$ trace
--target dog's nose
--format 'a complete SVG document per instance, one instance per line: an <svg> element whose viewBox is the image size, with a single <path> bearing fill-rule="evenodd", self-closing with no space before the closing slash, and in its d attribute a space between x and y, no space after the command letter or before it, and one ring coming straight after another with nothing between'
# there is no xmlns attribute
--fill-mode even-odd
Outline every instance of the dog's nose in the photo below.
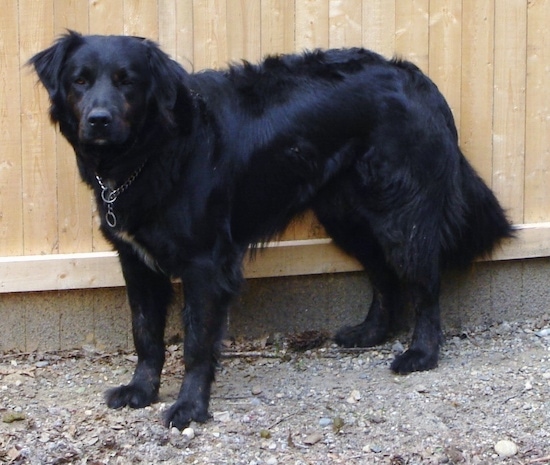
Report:
<svg viewBox="0 0 550 465"><path fill-rule="evenodd" d="M110 125L112 121L112 117L111 113L107 110L102 108L98 108L91 111L88 116L88 122L90 126L98 128L106 127Z"/></svg>

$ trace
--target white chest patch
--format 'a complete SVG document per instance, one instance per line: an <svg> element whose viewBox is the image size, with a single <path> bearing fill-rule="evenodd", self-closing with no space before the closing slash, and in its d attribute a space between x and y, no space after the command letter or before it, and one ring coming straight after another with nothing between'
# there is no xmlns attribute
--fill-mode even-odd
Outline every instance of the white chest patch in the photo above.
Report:
<svg viewBox="0 0 550 465"><path fill-rule="evenodd" d="M151 269L156 272L161 271L156 260L147 249L137 242L134 236L125 231L116 231L117 238L125 242L130 245L143 262Z"/></svg>

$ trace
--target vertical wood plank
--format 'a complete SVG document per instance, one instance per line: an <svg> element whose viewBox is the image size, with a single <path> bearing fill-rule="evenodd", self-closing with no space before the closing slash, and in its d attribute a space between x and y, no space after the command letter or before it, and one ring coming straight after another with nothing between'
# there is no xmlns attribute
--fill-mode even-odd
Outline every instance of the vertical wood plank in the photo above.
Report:
<svg viewBox="0 0 550 465"><path fill-rule="evenodd" d="M548 27L548 21L550 17L550 0L537 0L528 2L527 72L526 117L526 126L528 134L526 138L526 152L525 177L526 181L525 198L525 222L538 222L547 221L550 216L550 88L549 84L550 70L550 31Z"/></svg>
<svg viewBox="0 0 550 465"><path fill-rule="evenodd" d="M147 38L153 40L158 41L159 33L158 6L157 1L124 0L124 34L129 35Z"/></svg>
<svg viewBox="0 0 550 465"><path fill-rule="evenodd" d="M492 186L492 163L493 139L492 135L493 115L494 33L494 0L463 0L462 39L462 63L460 135L461 146L466 156L480 175L488 184Z"/></svg>
<svg viewBox="0 0 550 465"><path fill-rule="evenodd" d="M193 71L194 55L194 38L193 34L194 28L194 20L193 15L194 7L192 1L181 2L177 0L173 0L176 4L176 11L177 31L176 40L177 48L175 57L177 61L189 71Z"/></svg>
<svg viewBox="0 0 550 465"><path fill-rule="evenodd" d="M395 39L396 19L396 0L366 0L363 2L362 15L362 45L387 57L391 57L395 55L396 49Z"/></svg>
<svg viewBox="0 0 550 465"><path fill-rule="evenodd" d="M228 61L240 62L243 59L251 62L255 62L259 60L261 55L261 41L257 39L261 36L261 19L260 2L256 1L252 2L245 0L235 0L231 2L231 7L227 9L227 39Z"/></svg>
<svg viewBox="0 0 550 465"><path fill-rule="evenodd" d="M362 39L362 0L329 0L329 47L333 48L350 47L357 47L361 45Z"/></svg>
<svg viewBox="0 0 550 465"><path fill-rule="evenodd" d="M71 253L86 250L91 250L93 241L92 220L92 204L91 193L81 180L78 171L73 149L60 132L56 131L57 186L59 253ZM88 4L77 0L54 0L54 30L58 36L68 28L83 33L88 33Z"/></svg>
<svg viewBox="0 0 550 465"><path fill-rule="evenodd" d="M495 30L494 53L495 58L494 91L493 163L493 187L514 222L523 223L525 152L525 105L526 65L527 5L524 0L510 0L505 2L495 1Z"/></svg>
<svg viewBox="0 0 550 465"><path fill-rule="evenodd" d="M295 0L261 0L261 53L262 57L270 54L274 55L293 52L295 47Z"/></svg>
<svg viewBox="0 0 550 465"><path fill-rule="evenodd" d="M178 30L178 4L176 0L158 0L158 41L162 49L173 58L177 60ZM181 2L183 5L191 3L189 2Z"/></svg>
<svg viewBox="0 0 550 465"><path fill-rule="evenodd" d="M19 48L19 33L18 0L9 0L4 3L0 19L0 29L2 33L0 37L0 139L2 143L2 149L0 153L0 256L20 255L23 251L22 179L21 142L21 121L19 116L21 112L20 72L21 66Z"/></svg>
<svg viewBox="0 0 550 465"><path fill-rule="evenodd" d="M429 51L429 72L431 78L445 97L453 112L457 127L460 127L461 79L461 46L462 24L462 0L430 0Z"/></svg>
<svg viewBox="0 0 550 465"><path fill-rule="evenodd" d="M78 0L53 0L54 16L54 31L56 36L65 33L67 29L73 30L80 33L85 34L89 32L88 4Z"/></svg>
<svg viewBox="0 0 550 465"><path fill-rule="evenodd" d="M94 34L122 34L124 26L124 0L91 0L89 4L89 22L90 32Z"/></svg>
<svg viewBox="0 0 550 465"><path fill-rule="evenodd" d="M325 48L329 47L329 0L304 0L302 1L297 1L295 14L296 22L296 30L295 34L296 48L299 52L305 49Z"/></svg>
<svg viewBox="0 0 550 465"><path fill-rule="evenodd" d="M429 75L429 0L407 0L405 1L396 1L396 20L395 24L396 32L395 44L396 52L398 56L413 62Z"/></svg>
<svg viewBox="0 0 550 465"><path fill-rule="evenodd" d="M185 68L191 72L193 68L193 3L190 1L180 2L176 0L159 0L159 8L158 12L159 20L159 43L162 49Z"/></svg>
<svg viewBox="0 0 550 465"><path fill-rule="evenodd" d="M228 60L227 39L227 19L226 2L222 0L194 0L193 7L194 47L194 55L195 71L207 68L220 68L226 66Z"/></svg>
<svg viewBox="0 0 550 465"><path fill-rule="evenodd" d="M49 101L44 89L37 85L35 75L28 73L21 73L21 101L22 113L21 128L23 206L23 237L25 254L51 254L58 252L57 217L57 175L55 130L48 120ZM29 0L19 0L20 42L20 62L24 63L34 54L50 45L54 36L53 23L53 4L52 0L40 2Z"/></svg>

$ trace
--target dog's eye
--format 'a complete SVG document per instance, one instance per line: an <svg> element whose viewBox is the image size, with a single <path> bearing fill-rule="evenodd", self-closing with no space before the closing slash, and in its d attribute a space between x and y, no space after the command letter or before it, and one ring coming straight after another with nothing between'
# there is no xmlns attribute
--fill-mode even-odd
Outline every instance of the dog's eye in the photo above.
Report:
<svg viewBox="0 0 550 465"><path fill-rule="evenodd" d="M130 78L126 77L124 78L123 78L119 81L119 85L124 86L129 86L133 84L132 80Z"/></svg>
<svg viewBox="0 0 550 465"><path fill-rule="evenodd" d="M113 80L114 84L118 87L125 86L129 86L133 84L133 82L129 76L125 73L124 72L114 76Z"/></svg>
<svg viewBox="0 0 550 465"><path fill-rule="evenodd" d="M87 82L85 78L81 77L77 77L74 81L74 84L81 86L86 85Z"/></svg>

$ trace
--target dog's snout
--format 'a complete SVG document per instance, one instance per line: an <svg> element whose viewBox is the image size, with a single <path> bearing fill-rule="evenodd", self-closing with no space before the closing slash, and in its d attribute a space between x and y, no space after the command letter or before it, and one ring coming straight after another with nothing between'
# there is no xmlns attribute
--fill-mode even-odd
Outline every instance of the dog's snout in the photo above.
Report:
<svg viewBox="0 0 550 465"><path fill-rule="evenodd" d="M108 126L112 123L113 118L110 112L107 109L99 108L91 111L88 116L88 122L90 126L97 128L104 128Z"/></svg>

